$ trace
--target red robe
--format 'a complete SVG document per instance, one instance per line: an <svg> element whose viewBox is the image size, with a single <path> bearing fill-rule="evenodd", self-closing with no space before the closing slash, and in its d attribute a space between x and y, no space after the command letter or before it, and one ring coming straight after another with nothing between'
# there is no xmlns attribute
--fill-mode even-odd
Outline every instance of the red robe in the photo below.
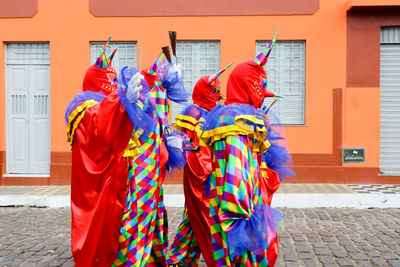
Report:
<svg viewBox="0 0 400 267"><path fill-rule="evenodd" d="M276 172L269 168L265 168L264 164L260 163L261 171L260 187L262 194L263 199L263 203L271 205L273 195L280 186L280 181L278 176ZM278 257L279 249L278 237L275 235L274 241L268 246L267 255L268 262L269 266L274 266L276 261ZM260 158L258 162L261 162Z"/></svg>
<svg viewBox="0 0 400 267"><path fill-rule="evenodd" d="M266 74L264 68L258 64L252 61L248 61L239 64L234 70L228 80L227 97L226 104L250 104L257 108L260 107L265 97L270 95L271 93L266 90L266 88L262 88L260 83L262 79L266 78ZM262 164L261 155L258 160L261 167L260 184L263 200L264 203L271 205L272 197L274 193L280 186L280 181L276 172ZM277 235L268 248L267 257L269 266L274 266L275 263L278 256L279 248Z"/></svg>
<svg viewBox="0 0 400 267"><path fill-rule="evenodd" d="M206 262L209 267L216 266L212 253L207 249L211 247L210 225L209 218L209 197L206 195L205 182L212 170L211 148L202 146L199 153L191 152L187 159L187 163L184 168L184 173L183 180L185 200L188 215L190 220L194 235ZM183 128L182 130L188 137L193 139L193 146L198 146L199 144L196 132Z"/></svg>
<svg viewBox="0 0 400 267"><path fill-rule="evenodd" d="M186 209L187 215L189 218L191 227L197 243L208 266L217 266L214 260L212 253L209 253L209 249L212 245L211 240L209 215L210 211L209 196L207 196L205 183L212 170L212 153L210 148L202 145L199 152L191 152L188 156L187 163L184 167L183 177L183 181ZM192 146L199 146L198 133L200 129L200 122L208 110L212 109L220 98L220 92L215 88L220 86L219 80L215 79L215 84L211 85L209 81L210 76L203 76L198 81L194 87L192 97L194 105L190 106L181 114L177 116L175 126L193 140ZM172 249L169 255L173 261L177 261L179 252ZM197 247L195 257L199 257L199 252ZM178 245L180 240L175 240Z"/></svg>
<svg viewBox="0 0 400 267"><path fill-rule="evenodd" d="M169 256L169 261L174 263L182 260L188 264L191 262L191 267L196 265L192 262L197 262L201 252L208 266L217 266L209 249L212 245L211 240L209 215L210 211L209 196L207 196L205 183L212 170L212 153L210 148L202 145L199 152L191 152L187 158L187 163L184 167L183 180L186 210L188 221L184 217L179 229L173 245L171 246ZM200 130L200 122L206 114L208 110L212 109L220 98L220 93L218 89L221 83L216 79L212 86L209 81L210 76L203 76L198 81L194 87L192 97L194 105L188 106L181 114L177 116L175 127L183 132L193 140L192 146L199 146L198 133ZM179 237L179 231L185 231L184 225L190 224L189 228L193 231L193 235L188 235L186 241ZM179 249L182 242L189 246L194 251L185 251L183 255ZM194 235L196 241L192 240Z"/></svg>
<svg viewBox="0 0 400 267"><path fill-rule="evenodd" d="M121 224L122 214L125 204L127 189L127 179L128 175L126 159L121 156L127 146L133 131L133 127L115 91L101 102L85 109L83 117L73 134L72 151L72 170L71 193L72 226L71 239L73 256L77 267L82 266L111 266L117 256L119 232Z"/></svg>

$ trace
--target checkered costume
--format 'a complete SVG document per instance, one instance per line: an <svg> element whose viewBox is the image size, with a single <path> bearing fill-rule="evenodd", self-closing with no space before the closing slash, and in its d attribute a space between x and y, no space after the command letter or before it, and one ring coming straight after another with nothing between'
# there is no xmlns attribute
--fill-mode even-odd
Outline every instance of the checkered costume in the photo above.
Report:
<svg viewBox="0 0 400 267"><path fill-rule="evenodd" d="M113 265L114 266L166 266L166 257L168 245L168 229L167 214L163 200L163 183L166 172L166 166L168 159L168 153L164 139L165 131L168 123L169 111L169 106L167 96L167 90L157 72L162 64L168 64L163 53L150 70L143 73L147 81L151 87L149 94L154 106L156 125L155 131L148 135L141 133L134 133L130 145L128 167L129 171L128 188L128 194L120 231L118 256Z"/></svg>

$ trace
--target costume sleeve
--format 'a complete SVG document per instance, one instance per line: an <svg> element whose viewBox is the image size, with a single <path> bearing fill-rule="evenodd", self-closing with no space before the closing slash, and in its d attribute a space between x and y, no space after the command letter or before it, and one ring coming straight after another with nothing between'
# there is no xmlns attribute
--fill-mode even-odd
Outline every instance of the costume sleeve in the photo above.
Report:
<svg viewBox="0 0 400 267"><path fill-rule="evenodd" d="M191 171L195 176L195 177L191 176L190 179L191 177L193 183L199 185L203 184L211 173L212 171L212 156L211 151L209 147L201 146L200 151L196 153L197 152L191 152L188 156L187 160L187 164Z"/></svg>
<svg viewBox="0 0 400 267"><path fill-rule="evenodd" d="M240 135L241 136L229 136L225 138L225 150L224 152L226 160L225 173L220 190L220 201L219 218L222 230L227 234L227 239L229 250L232 257L241 256L248 251L257 254L264 254L266 250L276 236L276 225L279 214L274 212L269 205L262 204L261 195L259 191L259 168L256 154L252 153L251 146L251 141L249 137Z"/></svg>
<svg viewBox="0 0 400 267"><path fill-rule="evenodd" d="M156 114L153 106L151 94L149 90L149 86L144 78L140 82L141 90L139 94L136 99L132 99L132 98L128 96L129 92L137 92L137 88L134 83L130 85L131 80L137 72L134 68L129 70L126 66L121 71L119 79L119 85L117 91L118 96L121 102L122 107L125 109L132 124L134 126L135 132L140 132L147 136L154 132L156 125Z"/></svg>
<svg viewBox="0 0 400 267"><path fill-rule="evenodd" d="M222 183L220 187L221 193L219 217L223 231L229 231L235 222L244 219L249 219L251 215L252 203L252 199L254 196L254 187L253 189L255 171L252 160L250 148L247 145L247 141L245 136L228 136L225 140L225 152L226 160L225 175Z"/></svg>
<svg viewBox="0 0 400 267"><path fill-rule="evenodd" d="M211 148L206 146L201 146L198 139L196 131L194 130L183 129L183 131L187 136L193 139L192 146L200 146L200 150L201 151L195 152L190 152L187 158L187 164L194 176L190 176L194 185L199 185L203 184L208 177L212 171L212 155Z"/></svg>
<svg viewBox="0 0 400 267"><path fill-rule="evenodd" d="M270 205L272 200L273 195L279 187L280 186L280 182L278 174L275 171L268 167L266 163L262 161L260 167L260 189L262 194L263 202L264 203Z"/></svg>
<svg viewBox="0 0 400 267"><path fill-rule="evenodd" d="M122 107L121 102L117 94L117 92L113 92L104 99L99 105L100 105L98 113L98 135L105 147L109 148L112 152L114 154L122 153L126 147L132 135L133 127L132 123L129 119L128 115L124 108Z"/></svg>
<svg viewBox="0 0 400 267"><path fill-rule="evenodd" d="M168 158L166 165L167 170L170 170L174 168L181 169L185 166L186 162L186 157L183 148L191 144L185 133L167 125L163 135L163 139L165 146L167 150Z"/></svg>

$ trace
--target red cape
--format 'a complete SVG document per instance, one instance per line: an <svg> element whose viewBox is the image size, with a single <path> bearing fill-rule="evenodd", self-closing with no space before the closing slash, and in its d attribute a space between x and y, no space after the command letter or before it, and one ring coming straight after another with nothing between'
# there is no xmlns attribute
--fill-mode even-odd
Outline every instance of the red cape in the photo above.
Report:
<svg viewBox="0 0 400 267"><path fill-rule="evenodd" d="M188 157L187 162L184 168L184 175L183 179L184 187L185 202L187 209L188 215L190 219L193 231L207 265L208 267L217 266L214 260L213 254L211 249L212 247L210 229L209 212L209 197L206 195L205 182L212 170L212 157L210 148L206 147L202 147L199 153L191 152ZM192 146L198 146L198 140L195 132L184 129L182 130L188 137L193 139Z"/></svg>
<svg viewBox="0 0 400 267"><path fill-rule="evenodd" d="M72 170L71 193L72 228L71 237L72 251L76 266L111 266L117 256L122 214L125 204L127 189L127 179L128 175L126 159L121 156L127 145L132 134L133 128L127 114L121 104L116 92L113 92L100 103L86 109L84 116L75 131L72 146Z"/></svg>
<svg viewBox="0 0 400 267"><path fill-rule="evenodd" d="M263 203L268 204L270 207L272 199L273 195L278 188L279 188L280 184L279 178L276 172L269 168L266 171L267 177L262 177L264 176L260 175L260 187L262 194L263 199ZM274 266L278 256L279 251L279 247L278 238L276 235L274 239L272 242L268 247L267 253L268 265L270 266Z"/></svg>

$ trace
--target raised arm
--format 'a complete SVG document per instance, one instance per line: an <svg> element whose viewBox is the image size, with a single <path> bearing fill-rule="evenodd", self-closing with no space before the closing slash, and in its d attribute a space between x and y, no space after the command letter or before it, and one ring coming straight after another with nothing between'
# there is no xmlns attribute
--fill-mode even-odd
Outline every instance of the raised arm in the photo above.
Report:
<svg viewBox="0 0 400 267"><path fill-rule="evenodd" d="M134 128L125 109L121 104L121 101L116 91L107 96L99 105L98 116L98 136L101 140L103 145L112 151L113 154L118 154L123 152L127 145L132 134Z"/></svg>
<svg viewBox="0 0 400 267"><path fill-rule="evenodd" d="M98 120L99 137L101 138L105 146L109 147L114 153L120 153L125 149L134 130L144 134L148 134L152 132L155 126L153 106L145 93L148 92L148 86L142 75L134 69L128 69L126 67L121 71L120 78L120 83L118 89L105 98L100 104Z"/></svg>

